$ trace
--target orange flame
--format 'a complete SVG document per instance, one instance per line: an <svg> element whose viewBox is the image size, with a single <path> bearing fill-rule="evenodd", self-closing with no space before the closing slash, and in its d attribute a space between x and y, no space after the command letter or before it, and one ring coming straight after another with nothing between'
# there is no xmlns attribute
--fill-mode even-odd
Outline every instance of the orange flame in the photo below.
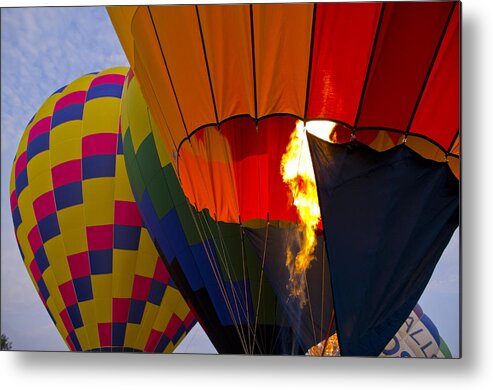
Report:
<svg viewBox="0 0 493 390"><path fill-rule="evenodd" d="M314 173L306 135L306 130L321 138L328 140L331 132L335 125L332 121L312 121L305 124L301 121L297 121L296 126L290 137L290 141L281 160L281 173L284 181L288 186L293 197L293 203L297 210L300 220L299 228L301 235L300 249L295 258L289 247L286 254L286 265L290 272L290 279L289 286L291 295L299 299L301 307L306 303L306 290L304 274L314 259L313 254L317 244L315 232L321 218Z"/></svg>
<svg viewBox="0 0 493 390"><path fill-rule="evenodd" d="M327 339L323 340L315 346L311 347L307 353L307 355L312 356L340 356L340 351L337 334L336 332Z"/></svg>

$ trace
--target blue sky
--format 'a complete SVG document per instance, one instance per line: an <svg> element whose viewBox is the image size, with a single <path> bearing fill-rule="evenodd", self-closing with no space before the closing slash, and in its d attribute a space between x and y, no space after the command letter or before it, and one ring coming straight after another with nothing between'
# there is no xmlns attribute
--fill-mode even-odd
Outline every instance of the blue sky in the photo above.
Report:
<svg viewBox="0 0 493 390"><path fill-rule="evenodd" d="M2 33L1 40L1 239L1 330L7 334L17 349L46 350L63 350L67 349L35 291L22 262L14 236L9 204L9 181L11 165L22 133L30 119L47 97L60 87L87 73L128 64L104 7L76 7L70 8L24 8L2 9L1 16ZM459 239L457 231L438 265L433 277L420 301L421 306L436 325L454 355L458 355L459 293ZM197 326L178 348L177 352L214 352L214 349L202 330Z"/></svg>

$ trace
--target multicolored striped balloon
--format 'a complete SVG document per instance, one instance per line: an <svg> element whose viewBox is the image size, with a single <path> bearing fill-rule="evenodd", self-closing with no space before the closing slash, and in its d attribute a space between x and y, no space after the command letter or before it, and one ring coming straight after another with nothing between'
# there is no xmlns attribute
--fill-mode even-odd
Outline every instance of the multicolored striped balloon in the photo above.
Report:
<svg viewBox="0 0 493 390"><path fill-rule="evenodd" d="M196 321L194 316L171 279L140 217L129 182L124 162L121 133L119 125L121 96L127 68L120 67L83 76L57 91L47 99L28 125L21 140L11 173L10 198L16 237L26 268L40 296L59 332L71 351L125 351L172 352Z"/></svg>

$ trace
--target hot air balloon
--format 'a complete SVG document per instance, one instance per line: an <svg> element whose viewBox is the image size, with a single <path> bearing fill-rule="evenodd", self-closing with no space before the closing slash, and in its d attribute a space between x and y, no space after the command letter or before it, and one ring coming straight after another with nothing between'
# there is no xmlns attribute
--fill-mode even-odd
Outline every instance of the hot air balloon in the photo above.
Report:
<svg viewBox="0 0 493 390"><path fill-rule="evenodd" d="M452 356L447 345L440 335L438 329L432 321L423 311L419 303L413 310L408 317L397 333L387 345L380 356L385 357L411 357L434 358L451 358Z"/></svg>
<svg viewBox="0 0 493 390"><path fill-rule="evenodd" d="M288 269L289 294L307 301L303 315L289 306L291 299L280 300L293 330L298 315L302 324L315 324L312 334L325 334L333 309L342 355L379 355L415 306L439 258L458 223L458 165L460 151L459 40L460 4L453 2L396 2L112 7L107 9L155 122L152 132L163 143L189 204L203 217L208 216L215 223L237 224L261 261L261 274L267 276L279 297L286 288L285 279L278 275ZM308 176L287 174L286 152L304 149L309 141L311 161L299 165L312 171ZM329 121L324 138L339 145L316 148L316 139L306 132L311 123ZM306 274L328 260L331 277L319 280L313 295ZM370 167L375 168L370 179L351 187L350 180L366 176ZM318 197L322 224L316 217L313 199ZM387 169L410 160L408 170ZM305 205L309 212L309 224L301 212ZM321 321L314 321L308 316L321 312ZM327 173L329 160L338 171ZM296 198L308 188L309 198ZM307 259L316 261L298 262L300 252ZM226 259L230 249L223 245Z"/></svg>
<svg viewBox="0 0 493 390"><path fill-rule="evenodd" d="M27 270L42 301L69 349L73 351L125 351L172 352L197 321L174 284L141 220L129 183L124 162L121 134L119 127L120 101L124 79L128 69L121 67L83 76L57 91L47 99L29 123L22 137L12 169L10 192L11 207L17 241Z"/></svg>

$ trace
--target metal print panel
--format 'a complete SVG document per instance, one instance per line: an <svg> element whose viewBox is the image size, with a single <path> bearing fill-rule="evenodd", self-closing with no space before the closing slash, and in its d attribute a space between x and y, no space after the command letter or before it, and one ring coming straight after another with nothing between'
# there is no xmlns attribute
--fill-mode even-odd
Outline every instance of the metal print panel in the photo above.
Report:
<svg viewBox="0 0 493 390"><path fill-rule="evenodd" d="M2 9L2 76L2 141L10 146L2 150L2 190L3 209L13 217L2 221L2 269L10 274L6 294L2 294L2 349L166 353L447 358L460 358L459 267L460 191L460 55L461 4L456 1L429 2L362 2L133 6ZM30 337L36 324L43 324L43 340ZM29 301L29 312L21 312L15 302ZM29 318L33 325L17 327L20 318Z"/></svg>

